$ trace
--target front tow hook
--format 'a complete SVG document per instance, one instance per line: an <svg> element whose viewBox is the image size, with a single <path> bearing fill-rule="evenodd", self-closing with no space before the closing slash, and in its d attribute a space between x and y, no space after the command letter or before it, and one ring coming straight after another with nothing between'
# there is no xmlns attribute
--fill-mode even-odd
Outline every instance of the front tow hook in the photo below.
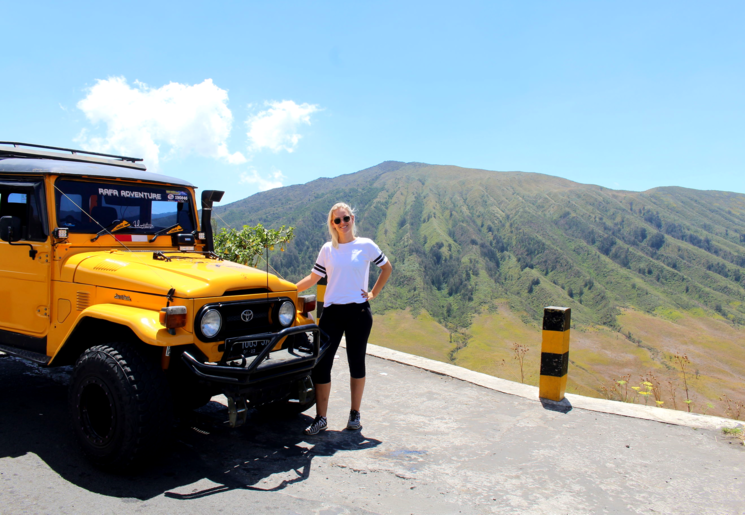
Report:
<svg viewBox="0 0 745 515"><path fill-rule="evenodd" d="M228 403L229 424L231 428L237 428L242 426L246 422L248 410L247 405L247 401L245 397L238 395L235 396L231 395L226 395Z"/></svg>

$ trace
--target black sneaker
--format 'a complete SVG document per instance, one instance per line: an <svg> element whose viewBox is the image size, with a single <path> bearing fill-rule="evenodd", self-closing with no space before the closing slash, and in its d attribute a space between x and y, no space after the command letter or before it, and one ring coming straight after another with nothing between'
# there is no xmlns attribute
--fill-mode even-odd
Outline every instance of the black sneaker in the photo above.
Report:
<svg viewBox="0 0 745 515"><path fill-rule="evenodd" d="M352 430L358 430L362 428L361 423L361 416L359 412L355 410L350 410L349 420L348 422L347 429Z"/></svg>
<svg viewBox="0 0 745 515"><path fill-rule="evenodd" d="M313 422L304 431L304 435L315 435L322 431L327 429L327 421L326 417L316 416Z"/></svg>

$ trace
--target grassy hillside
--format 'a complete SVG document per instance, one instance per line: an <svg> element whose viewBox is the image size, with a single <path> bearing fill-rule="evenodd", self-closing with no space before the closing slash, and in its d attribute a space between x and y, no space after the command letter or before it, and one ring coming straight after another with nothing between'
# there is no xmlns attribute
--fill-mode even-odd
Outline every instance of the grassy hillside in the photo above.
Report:
<svg viewBox="0 0 745 515"><path fill-rule="evenodd" d="M285 252L273 255L271 264L290 281L307 275L326 236L325 216L330 205L342 199L356 208L359 234L374 238L394 262L394 277L374 306L379 322L374 335L394 347L506 377L512 377L509 347L513 341L539 343L538 325L544 305L571 306L575 331L572 349L574 387L579 391L601 393L601 386L628 371L641 375L647 370L670 371L668 353L679 349L712 364L706 398L713 399L718 391L735 393L745 374L741 366L745 335L745 195L678 188L659 188L642 193L617 191L539 174L477 170L412 163L387 162L360 172L269 191L216 209L218 225L264 224L273 227L285 224L296 227L296 239ZM530 350L527 359L538 359L539 350Z"/></svg>

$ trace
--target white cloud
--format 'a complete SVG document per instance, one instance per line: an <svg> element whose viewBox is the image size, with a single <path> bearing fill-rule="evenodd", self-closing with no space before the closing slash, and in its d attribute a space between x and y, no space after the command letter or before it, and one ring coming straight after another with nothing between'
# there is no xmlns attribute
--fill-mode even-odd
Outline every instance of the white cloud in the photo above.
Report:
<svg viewBox="0 0 745 515"><path fill-rule="evenodd" d="M103 152L116 152L144 158L149 168L157 170L162 151L166 151L164 157L193 154L219 159L232 164L246 163L246 157L239 152L230 153L227 147L227 139L231 131L233 116L227 105L228 99L227 91L218 87L209 79L192 86L172 82L159 88L152 88L141 82L135 80L134 87L129 85L124 77L116 77L99 81L87 91L87 96L77 104L92 124L105 124L105 135L95 135L84 128L75 140L87 149Z"/></svg>
<svg viewBox="0 0 745 515"><path fill-rule="evenodd" d="M290 100L284 100L280 102L264 102L268 109L249 117L247 121L250 144L250 150L256 151L266 148L276 152L283 150L293 152L302 136L298 132L300 125L310 125L310 115L319 110L319 106L305 103L299 105Z"/></svg>
<svg viewBox="0 0 745 515"><path fill-rule="evenodd" d="M281 171L277 170L266 175L261 175L254 169L249 169L248 171L242 173L239 182L245 184L257 185L259 191L265 191L283 186L283 182L286 178Z"/></svg>

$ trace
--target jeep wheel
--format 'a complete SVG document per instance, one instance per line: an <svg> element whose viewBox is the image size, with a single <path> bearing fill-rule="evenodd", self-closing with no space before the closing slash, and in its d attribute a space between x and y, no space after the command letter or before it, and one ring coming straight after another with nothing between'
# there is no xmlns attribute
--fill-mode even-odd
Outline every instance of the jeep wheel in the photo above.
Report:
<svg viewBox="0 0 745 515"><path fill-rule="evenodd" d="M172 426L172 414L170 394L167 383L157 360L147 360L128 343L120 342L91 347L84 352L77 361L70 386L69 401L74 431L87 457L100 466L119 469L128 467L156 454Z"/></svg>

